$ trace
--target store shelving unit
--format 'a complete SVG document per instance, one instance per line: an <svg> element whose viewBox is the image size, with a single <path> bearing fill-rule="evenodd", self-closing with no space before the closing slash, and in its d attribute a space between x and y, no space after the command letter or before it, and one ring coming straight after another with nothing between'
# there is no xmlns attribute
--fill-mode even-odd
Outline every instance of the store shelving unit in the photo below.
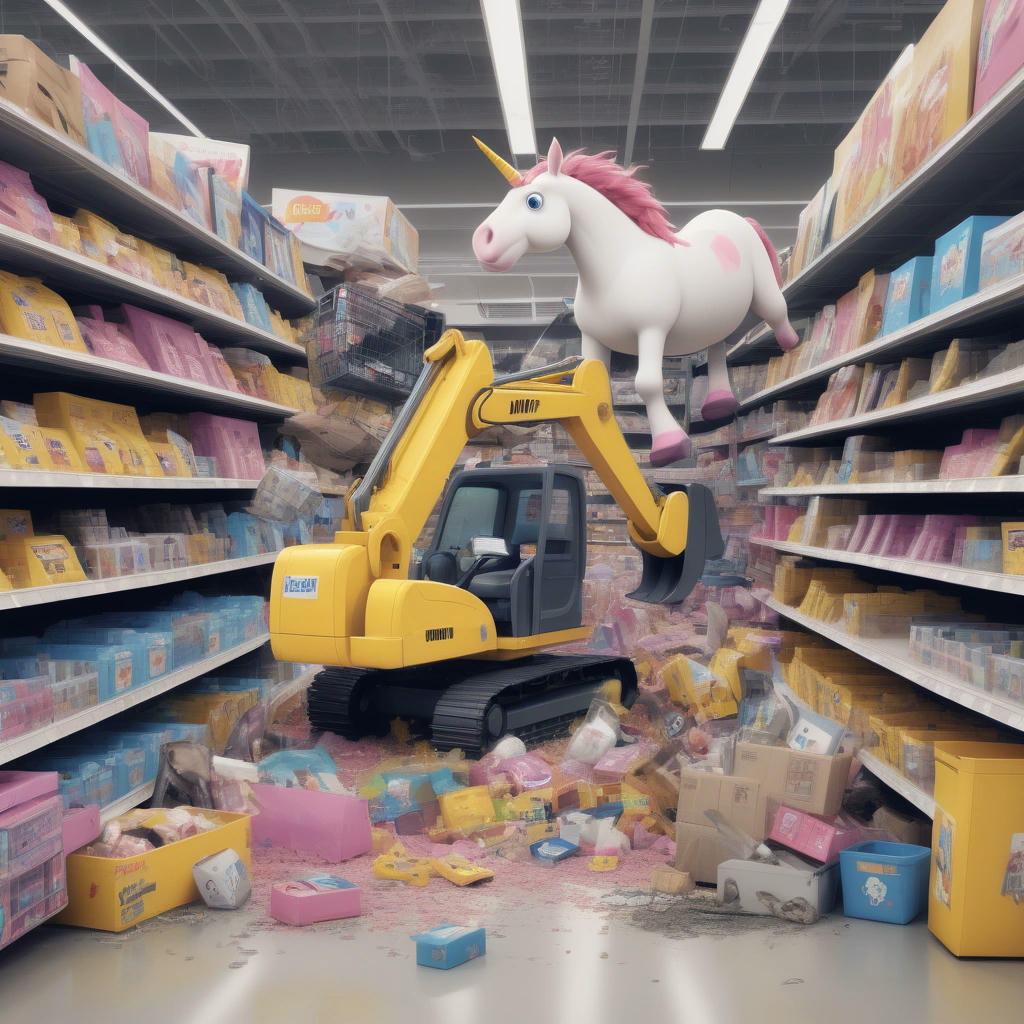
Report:
<svg viewBox="0 0 1024 1024"><path fill-rule="evenodd" d="M146 393L150 401L159 401L160 397L186 400L197 409L222 410L229 415L243 415L262 420L284 419L300 411L294 408L236 392L95 356L89 353L75 352L0 333L0 360L6 367L17 367L47 375L47 385L52 388L55 377L64 377L74 381L91 380L113 385L129 399L133 394Z"/></svg>
<svg viewBox="0 0 1024 1024"><path fill-rule="evenodd" d="M184 478L117 476L89 473L0 469L0 487L35 489L63 489L68 488L90 490L143 491L223 491L228 492L253 491L261 481L224 478Z"/></svg>
<svg viewBox="0 0 1024 1024"><path fill-rule="evenodd" d="M934 818L935 810L935 798L907 779L892 767L879 759L868 750L860 750L856 756L863 766L877 778L909 801L929 818Z"/></svg>
<svg viewBox="0 0 1024 1024"><path fill-rule="evenodd" d="M74 209L85 208L111 220L119 227L228 274L229 279L254 282L283 316L299 316L312 311L316 302L300 288L286 281L223 239L107 165L66 136L33 119L14 105L0 98L0 145L5 161L29 171L36 182L44 185L48 194Z"/></svg>
<svg viewBox="0 0 1024 1024"><path fill-rule="evenodd" d="M155 787L155 780L151 780L137 787L121 797L104 806L100 810L100 820L102 824L138 806L152 797Z"/></svg>
<svg viewBox="0 0 1024 1024"><path fill-rule="evenodd" d="M763 487L759 494L764 497L784 497L835 496L855 497L862 495L956 495L1007 494L1024 492L1024 475L1009 475L1011 476L895 482L872 482L845 484L827 484L790 487Z"/></svg>
<svg viewBox="0 0 1024 1024"><path fill-rule="evenodd" d="M773 443L777 445L796 445L863 432L910 422L935 415L971 411L996 402L1004 402L1024 392L1024 366L1022 366L932 395L925 396L891 407L808 427L776 436Z"/></svg>
<svg viewBox="0 0 1024 1024"><path fill-rule="evenodd" d="M789 542L766 539L752 536L751 542L785 553L822 560L860 566L1003 594L1024 595L1024 575L1014 575L977 570L964 569L951 565L851 552Z"/></svg>
<svg viewBox="0 0 1024 1024"><path fill-rule="evenodd" d="M1002 282L919 319L901 329L879 337L869 343L842 355L822 362L770 387L763 389L740 403L740 412L755 408L773 399L799 391L814 383L825 379L838 369L849 364L902 358L938 339L950 339L966 331L982 331L999 325L1024 306L1024 276Z"/></svg>
<svg viewBox="0 0 1024 1024"><path fill-rule="evenodd" d="M0 764L4 764L105 720L192 680L197 679L263 646L269 639L269 634L261 634L251 640L165 675L149 683L133 688L118 696L0 744Z"/></svg>
<svg viewBox="0 0 1024 1024"><path fill-rule="evenodd" d="M277 557L276 552L224 560L178 569L164 570L102 580L90 580L0 592L0 611L27 607L87 597L91 597L194 580L215 575L271 565Z"/></svg>
<svg viewBox="0 0 1024 1024"><path fill-rule="evenodd" d="M830 623L821 622L771 597L764 602L766 606L807 629L895 673L921 687L995 721L1024 731L1024 704L1014 702L971 686L956 678L918 662L911 657L907 639L868 639L856 636Z"/></svg>
<svg viewBox="0 0 1024 1024"><path fill-rule="evenodd" d="M19 231L0 224L0 260L18 266L20 273L42 277L59 295L64 289L87 294L101 302L127 302L190 323L207 341L249 348L297 361L305 360L306 354L302 346L173 292Z"/></svg>
<svg viewBox="0 0 1024 1024"><path fill-rule="evenodd" d="M832 243L783 287L792 317L815 312L849 292L868 269L888 272L915 254L931 252L934 239L974 212L1017 214L1024 205L1024 70L1017 73L979 115L970 119L877 208ZM842 366L890 361L938 350L956 336L994 334L1014 326L1024 308L1024 275L984 290L836 358L824 360L744 399L739 413L773 404L778 399L822 392L827 378ZM1016 411L1014 401L1024 390L1023 366L895 406L778 434L770 442L775 445L837 445L852 434L908 430L921 434L935 417L953 429L972 425L972 414L995 410ZM768 598L765 605L792 621L939 696L1011 728L1024 730L1024 706L975 688L911 659L908 640L860 638ZM847 564L894 574L894 583L910 577L1002 595L1024 595L1024 577L774 540L760 540L754 535L749 543L821 562ZM957 497L1024 494L1024 474L996 478L760 487L759 498L934 496L953 511ZM859 755L866 768L926 813L934 814L934 800L866 750ZM773 332L764 324L729 349L732 362L762 362L776 353Z"/></svg>

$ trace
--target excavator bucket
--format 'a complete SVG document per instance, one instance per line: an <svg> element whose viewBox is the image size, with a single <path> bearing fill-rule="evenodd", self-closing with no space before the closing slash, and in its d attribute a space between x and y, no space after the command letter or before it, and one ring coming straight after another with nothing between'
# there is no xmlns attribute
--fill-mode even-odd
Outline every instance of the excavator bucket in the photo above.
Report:
<svg viewBox="0 0 1024 1024"><path fill-rule="evenodd" d="M689 500L689 515L686 550L674 557L661 558L642 552L642 576L639 588L627 595L631 599L648 603L673 604L683 602L704 574L706 561L722 558L725 546L712 493L705 485L692 483L684 485L661 484L662 491L685 490Z"/></svg>

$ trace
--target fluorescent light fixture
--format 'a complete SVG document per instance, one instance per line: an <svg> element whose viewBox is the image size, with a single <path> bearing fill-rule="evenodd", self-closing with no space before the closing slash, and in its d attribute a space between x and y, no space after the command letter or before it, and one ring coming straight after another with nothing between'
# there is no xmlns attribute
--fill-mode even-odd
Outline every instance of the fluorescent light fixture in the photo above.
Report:
<svg viewBox="0 0 1024 1024"><path fill-rule="evenodd" d="M527 72L523 29L519 0L481 0L481 6L511 153L535 155L537 151Z"/></svg>
<svg viewBox="0 0 1024 1024"><path fill-rule="evenodd" d="M790 0L760 0L733 64L700 147L703 150L720 150L724 148L737 118L770 45L789 6Z"/></svg>
<svg viewBox="0 0 1024 1024"><path fill-rule="evenodd" d="M106 56L148 94L162 106L193 135L202 138L207 137L178 108L107 45L76 15L60 0L44 0L47 4L96 48Z"/></svg>

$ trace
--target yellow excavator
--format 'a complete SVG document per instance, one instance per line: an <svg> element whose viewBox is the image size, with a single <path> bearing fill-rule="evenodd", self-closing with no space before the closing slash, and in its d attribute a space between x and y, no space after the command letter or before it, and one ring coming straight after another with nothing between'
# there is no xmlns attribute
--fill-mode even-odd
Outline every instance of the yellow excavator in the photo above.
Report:
<svg viewBox="0 0 1024 1024"><path fill-rule="evenodd" d="M487 345L450 329L426 352L424 369L367 471L345 494L343 524L333 543L288 547L277 558L272 583L269 627L277 659L324 664L310 689L308 703L311 725L351 738L383 733L394 716L429 722L434 745L477 755L508 731L532 740L552 735L583 711L608 680L619 680L619 701L630 707L637 693L636 671L628 657L541 654L548 647L588 638L590 630L582 626L582 596L586 559L586 495L582 473L569 466L492 467L462 471L451 478L430 546L415 566L412 552L467 442L492 426L559 422L579 447L627 517L629 534L642 556L641 585L628 597L652 603L681 603L703 575L706 560L721 557L724 546L711 493L701 484L649 486L615 422L608 373L601 361L575 358L535 370L495 377Z"/></svg>

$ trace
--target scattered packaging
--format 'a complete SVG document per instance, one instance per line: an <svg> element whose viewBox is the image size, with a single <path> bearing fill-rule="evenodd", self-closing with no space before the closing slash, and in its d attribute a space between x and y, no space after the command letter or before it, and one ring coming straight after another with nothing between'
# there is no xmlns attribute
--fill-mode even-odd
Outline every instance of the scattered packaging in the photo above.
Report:
<svg viewBox="0 0 1024 1024"><path fill-rule="evenodd" d="M218 909L238 909L248 900L251 893L251 884L246 864L233 849L225 849L196 861L192 868L192 873L197 889L207 906Z"/></svg>
<svg viewBox="0 0 1024 1024"><path fill-rule="evenodd" d="M316 875L307 879L275 883L271 889L270 913L276 920L293 925L302 925L357 916L361 915L361 890L355 884L332 875Z"/></svg>
<svg viewBox="0 0 1024 1024"><path fill-rule="evenodd" d="M421 934L411 936L416 943L417 965L444 969L450 969L486 954L485 929L445 923Z"/></svg>

